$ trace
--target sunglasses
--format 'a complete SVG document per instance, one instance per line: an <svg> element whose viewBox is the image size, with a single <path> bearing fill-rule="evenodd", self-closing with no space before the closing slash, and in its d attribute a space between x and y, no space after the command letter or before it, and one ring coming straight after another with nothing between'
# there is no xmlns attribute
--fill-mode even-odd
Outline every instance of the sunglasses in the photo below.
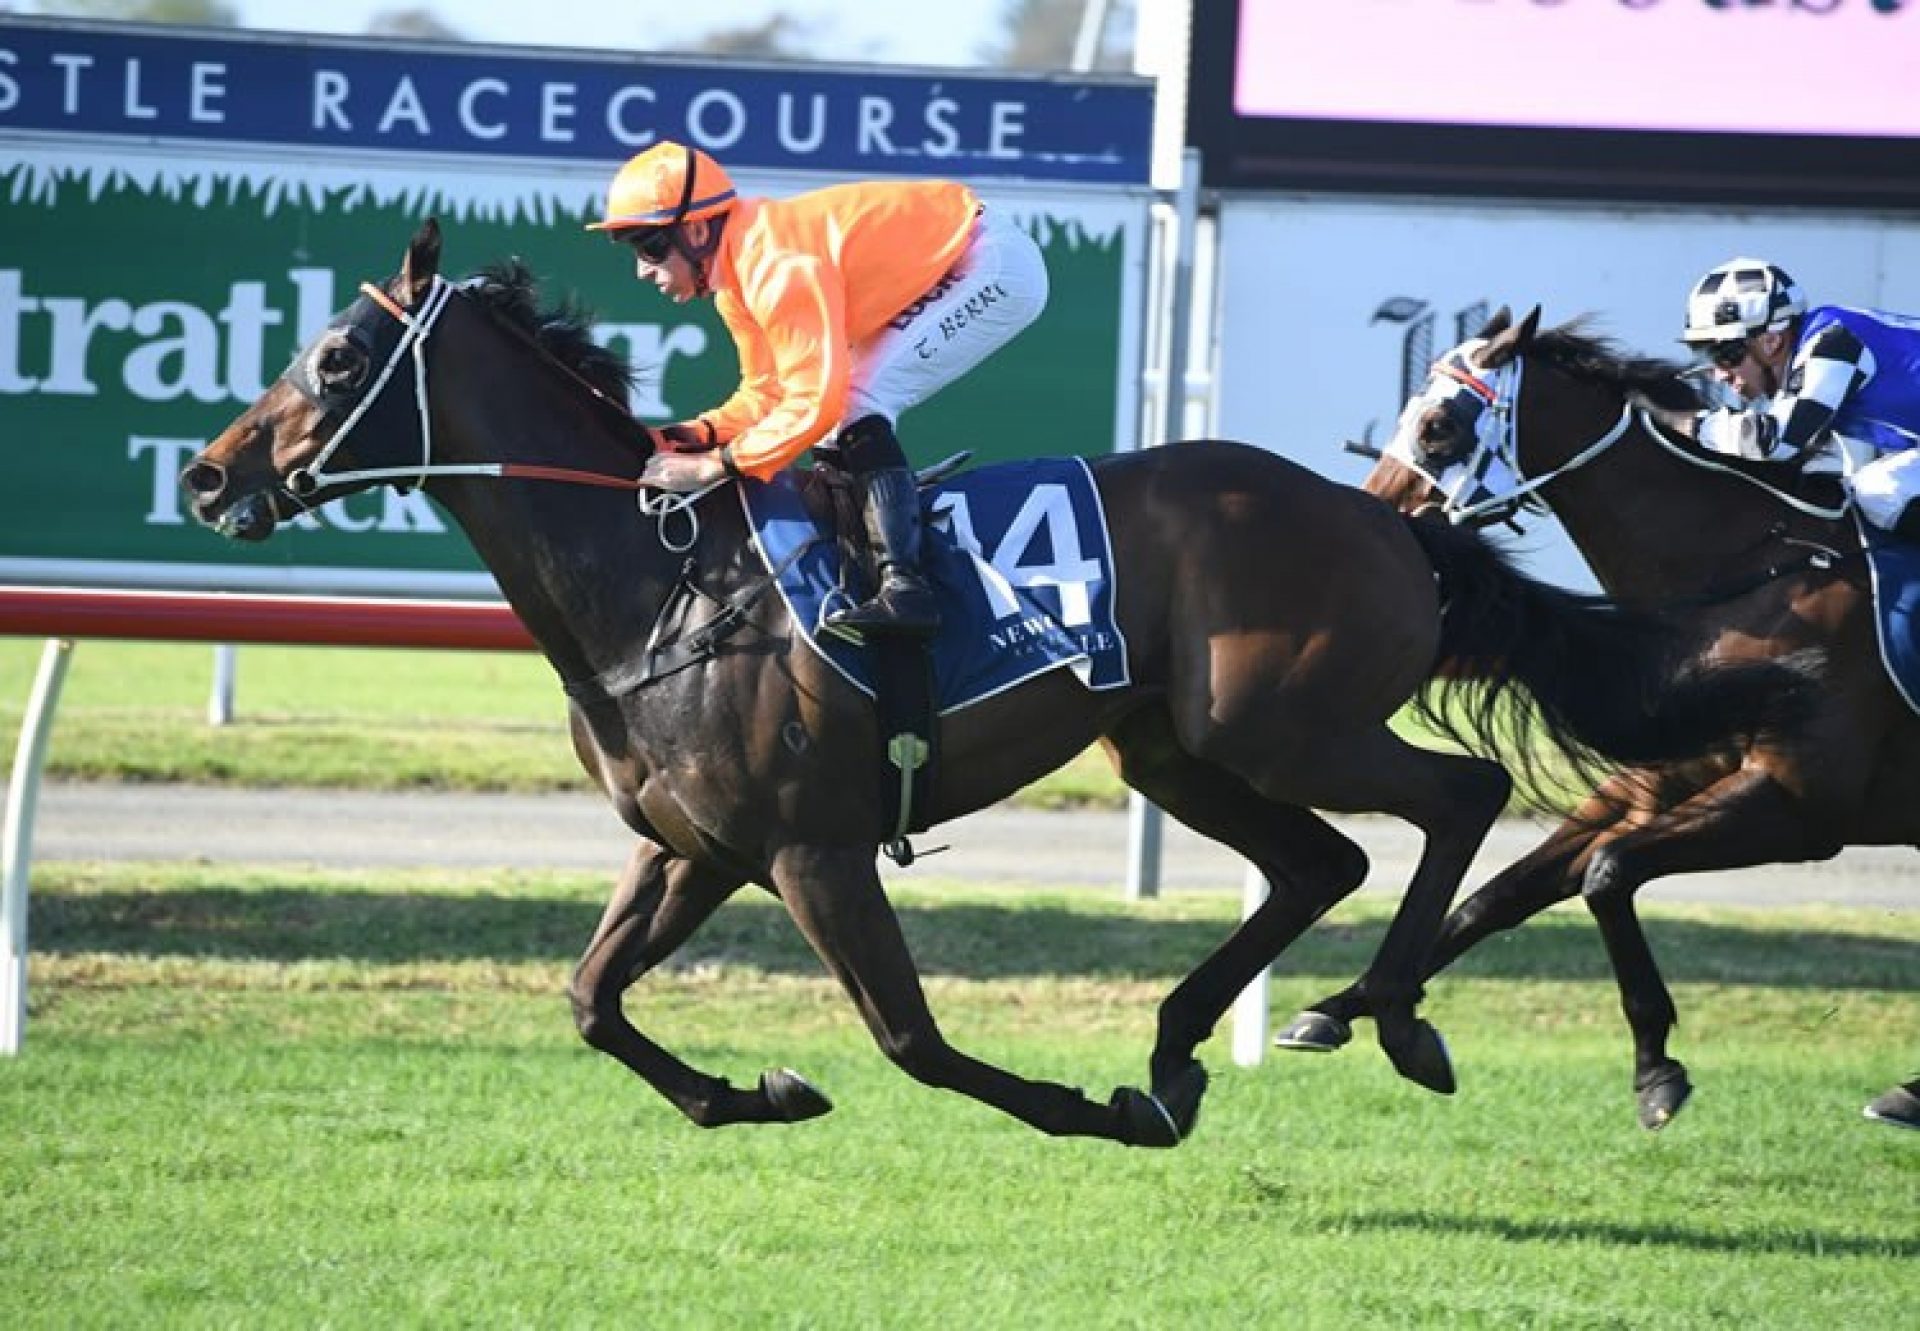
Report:
<svg viewBox="0 0 1920 1331"><path fill-rule="evenodd" d="M1730 370L1741 364L1748 356L1748 345L1745 339L1740 339L1712 344L1706 350L1706 357L1712 365L1723 370Z"/></svg>
<svg viewBox="0 0 1920 1331"><path fill-rule="evenodd" d="M672 251L674 228L662 227L636 231L619 238L644 262L653 266L661 265Z"/></svg>

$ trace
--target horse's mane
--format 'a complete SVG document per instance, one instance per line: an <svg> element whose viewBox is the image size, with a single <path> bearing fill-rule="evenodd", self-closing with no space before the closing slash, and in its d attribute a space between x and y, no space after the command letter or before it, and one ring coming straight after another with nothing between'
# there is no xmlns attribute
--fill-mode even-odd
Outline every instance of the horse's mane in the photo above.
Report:
<svg viewBox="0 0 1920 1331"><path fill-rule="evenodd" d="M1577 320L1537 333L1525 352L1575 378L1612 386L1637 405L1690 414L1711 405L1692 379L1681 377L1686 367L1678 363L1629 353L1610 340L1588 332L1584 320ZM1709 453L1694 443L1690 435L1675 431L1668 436L1680 450L1708 460L1717 470L1741 473L1767 487L1827 508L1838 508L1843 501L1835 477L1805 473L1798 462L1752 460Z"/></svg>
<svg viewBox="0 0 1920 1331"><path fill-rule="evenodd" d="M636 373L622 354L595 342L591 336L592 314L571 294L554 307L542 309L538 301L537 282L524 262L516 258L484 268L464 290L502 319L521 330L540 347L616 403L625 403Z"/></svg>
<svg viewBox="0 0 1920 1331"><path fill-rule="evenodd" d="M1583 319L1537 333L1526 352L1576 378L1611 385L1627 396L1666 410L1697 411L1707 405L1700 390L1689 380L1681 377L1686 368L1677 362L1632 354L1608 339L1589 332Z"/></svg>

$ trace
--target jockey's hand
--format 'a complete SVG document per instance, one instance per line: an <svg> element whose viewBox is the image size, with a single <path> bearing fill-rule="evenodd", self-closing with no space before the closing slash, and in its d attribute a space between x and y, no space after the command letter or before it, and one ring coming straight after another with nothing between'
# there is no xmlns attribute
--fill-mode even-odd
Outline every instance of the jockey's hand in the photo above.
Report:
<svg viewBox="0 0 1920 1331"><path fill-rule="evenodd" d="M712 426L703 420L685 423L676 423L660 428L656 433L658 451L675 454L695 454L712 450L719 445Z"/></svg>
<svg viewBox="0 0 1920 1331"><path fill-rule="evenodd" d="M709 449L698 453L678 453L658 452L648 460L639 478L642 485L655 489L681 493L700 491L724 479L727 473L718 451Z"/></svg>

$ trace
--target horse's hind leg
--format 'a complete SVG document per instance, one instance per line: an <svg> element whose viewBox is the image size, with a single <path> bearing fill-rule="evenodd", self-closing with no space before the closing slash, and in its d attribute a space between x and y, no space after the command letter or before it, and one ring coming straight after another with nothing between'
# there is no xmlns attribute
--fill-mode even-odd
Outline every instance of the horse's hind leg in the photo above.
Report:
<svg viewBox="0 0 1920 1331"><path fill-rule="evenodd" d="M1667 1053L1667 1039L1677 1020L1676 1010L1634 908L1634 894L1648 881L1673 874L1830 857L1840 849L1838 842L1814 843L1800 802L1762 768L1745 768L1651 821L1602 840L1589 858L1581 891L1601 933L1620 988L1621 1003L1635 1042L1635 1088L1640 1126L1655 1131L1669 1123L1691 1094L1685 1067Z"/></svg>
<svg viewBox="0 0 1920 1331"><path fill-rule="evenodd" d="M1192 1120L1182 1122L1165 1104L1130 1088L1120 1088L1107 1106L1098 1104L1073 1087L1028 1080L960 1052L945 1040L928 1006L910 952L876 870L873 846L787 846L776 854L772 870L775 887L809 943L853 999L881 1050L901 1069L923 1084L960 1093L992 1106L1051 1136L1097 1136L1133 1145L1175 1146Z"/></svg>
<svg viewBox="0 0 1920 1331"><path fill-rule="evenodd" d="M1461 879L1510 793L1511 781L1499 765L1470 756L1432 752L1406 743L1383 724L1353 734L1268 730L1251 725L1213 730L1199 748L1202 757L1218 757L1268 799L1336 812L1382 812L1401 817L1424 832L1426 846L1373 963L1362 982L1383 1049L1401 1075L1440 1093L1452 1093L1455 1081L1443 1040L1415 1012L1434 939Z"/></svg>
<svg viewBox="0 0 1920 1331"><path fill-rule="evenodd" d="M698 1125L708 1127L740 1122L797 1121L826 1112L831 1106L792 1072L770 1071L753 1090L740 1091L719 1078L701 1074L640 1033L625 1016L621 997L636 980L678 948L742 882L738 877L727 876L702 863L679 858L650 841L638 842L569 985L577 1028L588 1045L612 1055L645 1080Z"/></svg>
<svg viewBox="0 0 1920 1331"><path fill-rule="evenodd" d="M1103 742L1123 779L1189 828L1237 851L1265 876L1272 889L1266 900L1208 957L1169 993L1159 1009L1157 1039L1150 1063L1153 1089L1164 1096L1195 1064L1194 1051L1210 1035L1237 995L1316 920L1365 881L1368 864L1363 850L1309 810L1269 801L1233 773L1192 756L1179 746L1169 714L1151 708L1128 717Z"/></svg>
<svg viewBox="0 0 1920 1331"><path fill-rule="evenodd" d="M1515 928L1550 906L1579 895L1586 853L1597 835L1621 815L1621 803L1597 795L1526 855L1498 873L1451 912L1442 924L1425 968L1423 982L1442 972L1486 937ZM1342 1047L1351 1037L1351 1023L1370 1013L1363 983L1357 982L1308 1006L1281 1030L1274 1043L1284 1049L1326 1052Z"/></svg>
<svg viewBox="0 0 1920 1331"><path fill-rule="evenodd" d="M1864 1107L1863 1115L1872 1120L1892 1126L1920 1130L1920 1077L1891 1088Z"/></svg>

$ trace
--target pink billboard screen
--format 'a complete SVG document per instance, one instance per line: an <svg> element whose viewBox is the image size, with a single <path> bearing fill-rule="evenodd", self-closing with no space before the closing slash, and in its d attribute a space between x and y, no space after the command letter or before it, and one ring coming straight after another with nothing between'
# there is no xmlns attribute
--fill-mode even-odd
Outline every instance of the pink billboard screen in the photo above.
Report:
<svg viewBox="0 0 1920 1331"><path fill-rule="evenodd" d="M1920 205L1920 0L1195 0L1188 137L1205 151L1212 183L1603 196Z"/></svg>
<svg viewBox="0 0 1920 1331"><path fill-rule="evenodd" d="M1253 116L1627 130L1888 136L1920 136L1920 0L1719 0L1246 0L1241 5L1234 100L1239 113Z"/></svg>

